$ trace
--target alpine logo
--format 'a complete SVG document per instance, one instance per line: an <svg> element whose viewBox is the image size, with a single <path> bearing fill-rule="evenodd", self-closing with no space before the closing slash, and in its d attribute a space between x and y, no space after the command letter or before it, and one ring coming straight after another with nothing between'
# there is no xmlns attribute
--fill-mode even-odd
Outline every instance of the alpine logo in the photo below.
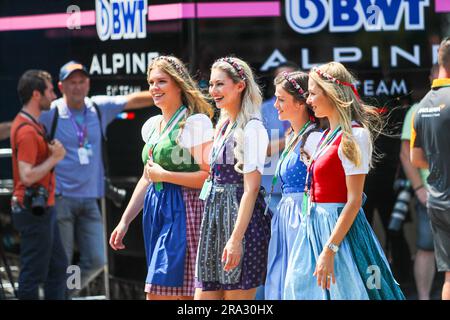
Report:
<svg viewBox="0 0 450 320"><path fill-rule="evenodd" d="M105 41L110 39L113 40L127 39L146 38L146 18L148 7L147 0L96 0L95 4L96 16L96 26L98 35L101 41Z"/></svg>
<svg viewBox="0 0 450 320"><path fill-rule="evenodd" d="M425 7L429 7L429 0L317 0L286 0L286 19L291 28L297 32L303 34L308 34L320 32L329 24L329 32L352 32L357 31L363 28L367 31L398 31L403 18L405 30L425 30Z"/></svg>

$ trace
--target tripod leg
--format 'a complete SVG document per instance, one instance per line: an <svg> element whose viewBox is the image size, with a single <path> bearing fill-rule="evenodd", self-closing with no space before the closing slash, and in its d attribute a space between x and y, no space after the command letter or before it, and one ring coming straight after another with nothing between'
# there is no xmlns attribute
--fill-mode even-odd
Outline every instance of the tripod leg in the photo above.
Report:
<svg viewBox="0 0 450 320"><path fill-rule="evenodd" d="M14 283L14 281L10 267L3 249L3 246L1 242L0 245L0 254L2 258L9 281L13 289L14 295L16 298L18 297L16 289ZM4 291L3 284L2 286L2 290Z"/></svg>
<svg viewBox="0 0 450 320"><path fill-rule="evenodd" d="M5 290L3 284L1 277L0 278L0 300L6 300Z"/></svg>
<svg viewBox="0 0 450 320"><path fill-rule="evenodd" d="M110 296L109 277L108 254L108 246L107 225L107 216L106 203L106 199L103 197L101 200L101 209L103 221L103 225L104 247L104 252L106 261L104 269L104 280L105 296L106 300L110 300Z"/></svg>

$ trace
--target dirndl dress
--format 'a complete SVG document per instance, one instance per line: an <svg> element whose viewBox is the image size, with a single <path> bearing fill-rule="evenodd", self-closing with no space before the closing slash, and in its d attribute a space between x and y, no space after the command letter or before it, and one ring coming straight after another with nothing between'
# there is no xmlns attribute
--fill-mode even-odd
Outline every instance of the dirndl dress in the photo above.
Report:
<svg viewBox="0 0 450 320"><path fill-rule="evenodd" d="M334 270L337 284L331 284L329 290L323 290L317 283L317 278L313 276L314 271L318 258L330 236L345 204L341 203L312 203L310 213L302 221L299 234L294 243L295 250L291 256L287 272L284 298L293 300L403 300L404 296L393 276L383 250L367 220L362 208L360 209L352 226L342 242L334 259L335 263Z"/></svg>
<svg viewBox="0 0 450 320"><path fill-rule="evenodd" d="M286 157L280 166L279 175L279 180L282 184L282 198L272 218L271 227L271 237L268 252L268 256L267 275L265 285L265 299L270 300L279 300L283 299L283 295L285 283L286 273L289 257L292 251L294 241L298 234L301 222L301 210L306 174L306 167L300 157L300 144L298 144Z"/></svg>
<svg viewBox="0 0 450 320"><path fill-rule="evenodd" d="M371 155L369 135L366 129L353 126L353 135L360 147L363 165L358 166L339 155L339 151L342 135L337 135L317 156L313 156L313 164L310 164L311 177L311 201L310 208L302 219L298 235L294 243L294 249L289 259L285 285L284 299L299 299L364 300L379 300L404 299L404 295L394 278L383 250L376 236L367 220L362 208L358 211L357 215L334 257L334 271L336 282L331 284L329 289L322 289L317 282L317 278L313 276L319 256L330 238L347 199L346 174L367 174ZM363 204L366 196L363 194Z"/></svg>
<svg viewBox="0 0 450 320"><path fill-rule="evenodd" d="M164 182L162 190L158 191L153 183L149 185L144 199L143 220L143 231L147 265L147 274L145 286L145 292L158 295L177 296L193 296L195 291L195 265L201 220L204 208L204 202L199 199L200 190L183 187L173 184ZM199 167L185 148L182 153L175 149L183 149L176 142L179 128L177 123L174 130L155 146L152 154L154 162L159 164L166 170L177 172L193 172L198 171ZM142 154L144 165L148 160L149 142L144 147ZM172 156L176 153L190 158L172 163Z"/></svg>
<svg viewBox="0 0 450 320"><path fill-rule="evenodd" d="M233 156L234 140L233 135L229 136L216 164L212 167L213 181L211 191L205 202L205 209L202 220L196 266L196 287L202 288L203 291L232 290L246 290L258 287L265 282L267 259L267 251L270 238L270 227L271 213L269 209L264 215L266 205L262 188L258 194L253 213L243 239L243 254L239 266L229 271L223 271L224 263L221 258L224 248L232 233L238 213L240 201L244 191L243 184L243 175L235 171L234 166L235 161Z"/></svg>

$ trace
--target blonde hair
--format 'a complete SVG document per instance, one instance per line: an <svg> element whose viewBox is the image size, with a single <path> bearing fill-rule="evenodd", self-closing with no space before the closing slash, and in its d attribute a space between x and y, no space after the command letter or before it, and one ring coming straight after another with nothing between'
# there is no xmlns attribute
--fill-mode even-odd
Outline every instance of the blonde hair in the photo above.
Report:
<svg viewBox="0 0 450 320"><path fill-rule="evenodd" d="M237 161L234 168L238 173L243 173L242 169L244 162L244 129L247 123L253 118L262 119L260 109L262 102L262 94L260 88L256 82L254 75L249 65L244 61L235 57L229 57L216 60L210 69L219 69L225 72L231 79L234 83L245 82L245 87L241 95L241 108L236 120L235 138L236 144L234 148L234 156ZM221 108L217 128L221 128L223 123L229 119L227 111ZM233 65L235 63L243 71L239 72ZM226 60L234 62L233 64L226 61Z"/></svg>
<svg viewBox="0 0 450 320"><path fill-rule="evenodd" d="M196 113L201 113L205 114L211 119L213 115L213 110L211 106L207 101L190 75L185 65L181 61L181 60L173 56L159 56L150 63L147 74L147 81L149 81L150 74L153 69L157 68L170 76L175 82L181 90L182 103L187 106L187 112L186 117ZM185 123L180 123L180 128L183 128Z"/></svg>
<svg viewBox="0 0 450 320"><path fill-rule="evenodd" d="M310 72L309 77L314 80L338 111L342 133L342 138L341 142L343 154L358 167L361 163L361 151L352 134L352 121L356 121L364 128L368 130L370 138L370 145L373 151L374 141L382 129L383 125L379 113L372 107L366 104L356 96L354 92L350 86L341 83L353 84L357 81L350 72L341 63L335 62L330 62L319 67L317 69L339 81L334 81L320 75L314 70ZM369 166L373 167L372 159Z"/></svg>

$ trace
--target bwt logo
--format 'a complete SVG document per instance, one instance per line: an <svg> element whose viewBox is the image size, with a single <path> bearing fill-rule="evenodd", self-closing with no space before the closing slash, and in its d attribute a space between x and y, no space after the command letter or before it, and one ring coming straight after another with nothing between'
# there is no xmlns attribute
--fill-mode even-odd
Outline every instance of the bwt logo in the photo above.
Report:
<svg viewBox="0 0 450 320"><path fill-rule="evenodd" d="M96 26L98 35L101 41L105 41L110 39L112 40L127 39L146 38L146 28L147 0L96 0Z"/></svg>
<svg viewBox="0 0 450 320"><path fill-rule="evenodd" d="M395 31L399 30L400 24L403 17L404 17L405 30L424 30L425 26L424 21L424 15L425 7L429 7L429 0L286 0L286 17L289 25L297 32L303 34L315 33L323 30L329 22L329 32L352 32L357 31L363 27L367 31Z"/></svg>

